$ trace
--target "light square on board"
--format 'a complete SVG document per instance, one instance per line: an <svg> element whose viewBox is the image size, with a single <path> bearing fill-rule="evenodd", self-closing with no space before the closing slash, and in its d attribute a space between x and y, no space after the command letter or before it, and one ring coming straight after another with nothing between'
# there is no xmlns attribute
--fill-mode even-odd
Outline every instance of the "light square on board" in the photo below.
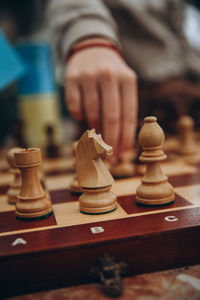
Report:
<svg viewBox="0 0 200 300"><path fill-rule="evenodd" d="M75 202L71 202L59 204L54 205L54 212L55 216L58 226L68 226L98 222L110 220L119 219L127 217L126 213L120 205L118 203L118 208L114 211L109 213L97 215L89 215L81 213L79 209L79 202L77 201L73 201Z"/></svg>
<svg viewBox="0 0 200 300"><path fill-rule="evenodd" d="M1 159L0 162L0 172L7 172L9 170L9 166L7 160L5 159Z"/></svg>
<svg viewBox="0 0 200 300"><path fill-rule="evenodd" d="M70 173L74 172L75 166L75 161L72 157L71 159L67 158L56 158L58 159L44 160L42 165L43 169L46 174L54 174L64 173L62 172Z"/></svg>
<svg viewBox="0 0 200 300"><path fill-rule="evenodd" d="M196 184L198 185L194 185L178 187L176 189L177 194L181 195L183 197L193 204L193 205L197 205L200 206L200 184Z"/></svg>
<svg viewBox="0 0 200 300"><path fill-rule="evenodd" d="M115 180L114 184L112 186L112 192L118 196L134 194L136 193L136 190L139 185L141 182L141 177L134 177L130 178L117 180Z"/></svg>
<svg viewBox="0 0 200 300"><path fill-rule="evenodd" d="M178 176L182 174L194 174L197 170L198 169L194 166L189 165L187 164L183 161L171 161L169 162L165 162L161 164L161 167L165 175L166 174L168 176L172 176L176 175Z"/></svg>
<svg viewBox="0 0 200 300"><path fill-rule="evenodd" d="M13 211L15 210L15 205L11 204L9 204L7 199L7 195L3 194L5 195L0 195L0 212ZM1 219L1 215L0 217Z"/></svg>
<svg viewBox="0 0 200 300"><path fill-rule="evenodd" d="M0 187L6 186L10 185L10 184L12 181L14 177L13 174L9 173L4 173L6 174L1 174L0 179Z"/></svg>
<svg viewBox="0 0 200 300"><path fill-rule="evenodd" d="M68 174L66 175L49 176L51 177L47 176L46 177L45 183L48 190L51 191L56 190L69 188L68 187L73 177L72 173L71 175Z"/></svg>

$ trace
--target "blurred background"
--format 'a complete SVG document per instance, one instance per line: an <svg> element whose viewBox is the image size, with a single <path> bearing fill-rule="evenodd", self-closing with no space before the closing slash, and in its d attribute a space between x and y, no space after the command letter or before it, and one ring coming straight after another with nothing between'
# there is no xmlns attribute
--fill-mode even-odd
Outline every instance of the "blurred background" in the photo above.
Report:
<svg viewBox="0 0 200 300"><path fill-rule="evenodd" d="M45 19L45 11L48 1L34 0L26 1L2 0L0 3L0 63L1 67L0 76L0 145L15 146L13 145L27 146L38 146L43 147L48 143L52 142L58 145L74 138L74 122L70 117L66 107L63 88L56 79L56 69L53 51L52 51ZM67 127L69 130L62 130Z"/></svg>
<svg viewBox="0 0 200 300"><path fill-rule="evenodd" d="M59 73L50 41L45 16L48 0L23 0L19 1L11 0L0 0L0 36L0 146L6 145L10 146L17 145L39 146L44 147L49 143L59 145L75 138L77 130L76 123L70 116L66 107L63 87L59 79ZM144 82L139 78L139 96L141 104L139 113L141 120L145 115L150 114L159 116L161 126L168 132L174 132L174 122L181 114L188 113L194 118L196 127L200 127L200 88L199 79L192 74L187 74L187 80L173 80L160 84L149 82ZM200 1L185 1L187 7L185 11L183 28L185 37L194 49L200 53Z"/></svg>

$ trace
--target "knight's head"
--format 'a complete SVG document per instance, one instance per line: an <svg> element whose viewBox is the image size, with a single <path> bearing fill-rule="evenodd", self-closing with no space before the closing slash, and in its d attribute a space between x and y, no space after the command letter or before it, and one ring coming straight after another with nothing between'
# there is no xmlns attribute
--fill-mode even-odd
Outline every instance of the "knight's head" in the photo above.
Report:
<svg viewBox="0 0 200 300"><path fill-rule="evenodd" d="M108 158L108 157L112 156L113 152L113 150L112 146L110 146L103 141L101 134L96 134L96 133L95 129L92 129L88 132L89 142L91 146L92 154L94 155L93 158L97 158L98 157L104 159Z"/></svg>

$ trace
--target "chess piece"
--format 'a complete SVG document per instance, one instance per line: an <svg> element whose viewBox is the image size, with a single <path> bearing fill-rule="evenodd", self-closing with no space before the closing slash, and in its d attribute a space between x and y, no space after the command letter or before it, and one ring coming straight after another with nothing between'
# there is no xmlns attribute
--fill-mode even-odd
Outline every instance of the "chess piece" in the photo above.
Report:
<svg viewBox="0 0 200 300"><path fill-rule="evenodd" d="M18 218L29 219L45 217L51 214L53 210L52 209L51 201L44 190L40 182L39 178L39 174L38 172L41 161L41 152L39 148L27 148L15 153L15 160L16 166L20 169L22 176L22 184L16 205L16 215Z"/></svg>
<svg viewBox="0 0 200 300"><path fill-rule="evenodd" d="M17 197L20 191L21 185L21 173L19 169L15 166L15 160L14 153L21 150L22 149L17 147L9 150L7 154L7 160L10 166L10 173L14 175L14 178L10 185L9 190L8 188L7 195L8 203L13 204L15 204L17 200Z"/></svg>
<svg viewBox="0 0 200 300"><path fill-rule="evenodd" d="M151 116L144 119L144 124L139 134L139 143L143 148L143 152L139 158L142 162L147 164L146 172L144 176L141 180L142 182L136 191L136 202L145 205L152 205L154 206L167 204L174 201L175 197L173 187L168 182L168 178L163 173L160 166L160 162L166 159L167 156L164 153L161 148L164 142L164 133L160 126L158 125L156 117Z"/></svg>
<svg viewBox="0 0 200 300"><path fill-rule="evenodd" d="M75 152L76 162L77 176L78 182L82 189L84 193L79 197L80 211L89 214L99 214L111 212L117 208L117 204L116 197L110 190L114 180L102 161L102 159L106 159L107 157L111 156L113 152L112 147L104 143L102 139L101 135L97 134L94 129L90 130L87 130L81 137L78 142Z"/></svg>
<svg viewBox="0 0 200 300"><path fill-rule="evenodd" d="M121 275L125 275L126 274L128 265L127 266L124 262L116 263L113 258L106 253L105 252L103 256L98 258L98 262L97 266L93 266L90 268L89 275L90 275L92 279L100 281L103 285L104 291L107 296L114 298L121 296L121 295L123 291L123 286L121 280Z"/></svg>
<svg viewBox="0 0 200 300"><path fill-rule="evenodd" d="M180 135L180 144L178 149L178 153L182 155L191 155L196 153L197 151L197 146L195 142L194 135L194 123L193 119L190 116L184 115L182 116L181 116L177 123L178 130Z"/></svg>
<svg viewBox="0 0 200 300"><path fill-rule="evenodd" d="M18 120L13 124L11 131L13 133L11 134L14 140L16 145L21 148L25 148L27 145L26 141L25 143L24 134L24 125L22 121Z"/></svg>
<svg viewBox="0 0 200 300"><path fill-rule="evenodd" d="M70 183L68 188L70 192L78 194L81 194L82 192L82 190L78 182L77 178L77 174L75 173ZM74 143L72 147L72 152L75 158L75 150L78 143L77 141L75 142ZM75 165L75 169L76 171L76 167Z"/></svg>
<svg viewBox="0 0 200 300"><path fill-rule="evenodd" d="M135 174L138 176L144 175L146 167L140 160L139 158L141 154L142 150L142 148L140 144L139 146L139 142L136 147L136 155L134 160L135 170Z"/></svg>
<svg viewBox="0 0 200 300"><path fill-rule="evenodd" d="M46 128L47 143L46 144L46 157L49 158L55 158L59 157L59 148L57 144L55 143L54 136L54 127L51 125L47 125Z"/></svg>
<svg viewBox="0 0 200 300"><path fill-rule="evenodd" d="M77 178L77 174L75 172L74 176L73 176L68 188L68 190L72 193L77 194L81 194L82 192L82 190L78 182Z"/></svg>
<svg viewBox="0 0 200 300"><path fill-rule="evenodd" d="M133 161L133 154L134 153L130 152L120 160L110 168L110 171L114 178L124 178L133 176L135 172L135 167L132 161Z"/></svg>
<svg viewBox="0 0 200 300"><path fill-rule="evenodd" d="M110 171L112 175L116 178L124 178L133 176L135 172L135 168L133 163L131 161L127 160L123 160L118 162L113 166L112 166Z"/></svg>

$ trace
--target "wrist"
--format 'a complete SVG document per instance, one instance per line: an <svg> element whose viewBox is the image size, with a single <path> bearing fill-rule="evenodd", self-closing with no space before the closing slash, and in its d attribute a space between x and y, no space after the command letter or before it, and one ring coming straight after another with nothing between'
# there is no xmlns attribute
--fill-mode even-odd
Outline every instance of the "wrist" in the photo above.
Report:
<svg viewBox="0 0 200 300"><path fill-rule="evenodd" d="M88 37L83 39L82 39L77 42L73 45L71 50L79 46L85 45L89 43L96 43L101 42L105 43L104 42L108 44L116 44L111 40L106 38L100 37Z"/></svg>
<svg viewBox="0 0 200 300"><path fill-rule="evenodd" d="M99 37L92 37L80 41L75 44L70 50L66 60L69 61L69 59L77 53L85 49L93 48L97 48L101 47L110 49L116 52L120 57L124 59L123 53L121 51L114 42L108 39Z"/></svg>

